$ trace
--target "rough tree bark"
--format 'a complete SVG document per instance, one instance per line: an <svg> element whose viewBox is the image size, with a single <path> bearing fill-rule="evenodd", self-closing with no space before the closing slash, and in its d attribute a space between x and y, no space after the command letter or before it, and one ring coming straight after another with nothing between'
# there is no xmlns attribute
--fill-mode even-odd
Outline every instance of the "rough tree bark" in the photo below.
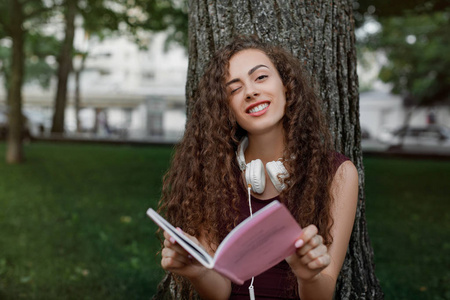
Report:
<svg viewBox="0 0 450 300"><path fill-rule="evenodd" d="M25 19L22 5L20 1L16 0L11 2L10 11L10 15L15 17L10 19L10 26L7 30L12 40L12 56L10 84L8 92L8 99L7 99L9 110L8 116L9 120L9 127L6 158L6 162L12 164L20 163L24 160L22 140L23 127L22 104L22 93L21 91L24 78L24 48L25 32L23 28L23 23Z"/></svg>
<svg viewBox="0 0 450 300"><path fill-rule="evenodd" d="M358 80L356 72L356 56L352 4L353 0L253 0L221 1L191 0L189 4L189 58L188 79L186 88L188 115L195 100L193 96L200 77L214 52L237 34L255 34L265 40L282 46L289 50L302 61L306 70L318 84L319 92L324 102L324 110L328 116L330 129L333 135L336 150L348 156L357 166L360 178L359 189L359 200L355 223L346 258L337 285L335 299L382 299L383 294L374 272L373 251L370 243L365 219L364 174L362 158L359 117L359 105ZM169 284L163 281L159 287L168 289Z"/></svg>
<svg viewBox="0 0 450 300"><path fill-rule="evenodd" d="M53 118L51 133L63 133L64 131L65 110L67 101L67 83L69 74L72 69L72 60L73 44L75 29L75 17L77 9L77 0L66 0L65 5L65 23L66 21L65 37L58 60L59 64L58 71L58 80Z"/></svg>

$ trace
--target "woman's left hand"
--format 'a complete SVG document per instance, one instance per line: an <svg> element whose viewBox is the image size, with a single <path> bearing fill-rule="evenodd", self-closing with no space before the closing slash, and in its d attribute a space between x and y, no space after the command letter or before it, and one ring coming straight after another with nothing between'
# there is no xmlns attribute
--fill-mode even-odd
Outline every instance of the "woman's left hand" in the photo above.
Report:
<svg viewBox="0 0 450 300"><path fill-rule="evenodd" d="M324 269L329 265L331 260L327 246L324 245L322 236L318 235L318 229L314 224L303 228L301 235L295 244L297 252L285 259L298 279L308 281L313 279Z"/></svg>

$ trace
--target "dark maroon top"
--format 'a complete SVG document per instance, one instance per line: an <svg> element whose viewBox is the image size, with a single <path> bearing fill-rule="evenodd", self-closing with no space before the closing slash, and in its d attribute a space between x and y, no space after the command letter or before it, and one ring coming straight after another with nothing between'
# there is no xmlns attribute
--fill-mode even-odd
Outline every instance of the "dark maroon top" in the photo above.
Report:
<svg viewBox="0 0 450 300"><path fill-rule="evenodd" d="M259 275L255 277L253 284L255 293L256 299L299 299L295 290L289 284L289 280L290 268L287 262L284 260L278 264ZM232 283L232 292L229 300L249 300L249 293L248 288L250 285L251 279L243 283L242 286ZM240 212L239 223L250 215L248 203L248 195L245 190L241 190L239 208ZM252 212L254 213L278 198L276 197L265 200L261 200L251 196L252 206ZM345 156L336 152L335 157L335 169L337 170L340 165L350 159Z"/></svg>

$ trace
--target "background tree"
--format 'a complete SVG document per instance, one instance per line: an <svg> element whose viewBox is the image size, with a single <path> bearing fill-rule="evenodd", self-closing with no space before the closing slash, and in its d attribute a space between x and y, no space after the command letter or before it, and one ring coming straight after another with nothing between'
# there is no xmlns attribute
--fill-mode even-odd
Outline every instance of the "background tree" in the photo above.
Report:
<svg viewBox="0 0 450 300"><path fill-rule="evenodd" d="M358 81L356 71L356 58L352 2L347 0L327 1L276 1L272 0L258 1L189 1L189 57L188 78L186 91L188 115L196 98L196 87L203 72L214 52L237 34L256 34L262 39L285 47L301 60L306 70L318 84L318 91L324 101L323 109L328 117L330 129L333 134L335 149L351 158L358 169L360 178L359 199L355 223L345 261L337 283L335 299L379 299L384 297L374 272L373 253L366 226L365 215L364 184L359 117L358 95ZM161 283L157 299L171 288L166 276Z"/></svg>
<svg viewBox="0 0 450 300"><path fill-rule="evenodd" d="M82 16L84 30L92 36L107 37L116 33L127 36L142 48L146 48L149 42L147 38L149 32L155 32L170 29L168 41L173 41L185 45L187 28L186 13L183 4L176 1L159 1L135 0L131 1L113 0L106 1L102 0L89 0L85 1L75 0L66 0L62 6L65 19L65 38L62 45L58 61L59 65L58 72L58 84L56 93L52 129L52 133L64 133L65 110L67 101L67 82L69 74L73 70L72 63L74 48L73 44L75 28L75 19L76 15ZM88 53L83 53L84 60Z"/></svg>
<svg viewBox="0 0 450 300"><path fill-rule="evenodd" d="M67 99L67 85L69 74L72 69L72 60L73 44L75 33L75 19L78 8L78 0L66 0L62 6L65 23L65 36L61 46L58 58L58 65L57 80L58 78L54 107L54 111L51 132L54 133L60 133L64 132L64 127L65 111Z"/></svg>
<svg viewBox="0 0 450 300"><path fill-rule="evenodd" d="M60 48L60 42L53 36L44 35L38 30L30 30L25 33L24 56L24 76L23 80L24 84L29 83L38 83L42 88L47 88L50 86L50 82L55 72L55 65L54 60L58 53L58 49ZM0 33L0 76L2 77L5 90L8 91L10 85L12 49L11 44L11 39Z"/></svg>
<svg viewBox="0 0 450 300"><path fill-rule="evenodd" d="M414 104L423 105L429 105L449 99L450 91L450 56L443 53L450 53L450 14L443 12L439 12L429 15L409 15L402 17L393 17L382 21L382 30L373 37L376 49L381 50L387 55L388 61L381 69L379 75L380 79L387 83L392 83L392 92L398 94L409 94L413 96Z"/></svg>
<svg viewBox="0 0 450 300"><path fill-rule="evenodd" d="M183 44L186 40L187 24L184 4L176 1L150 1L138 0L132 1L110 0L93 0L81 1L77 0L53 1L7 0L0 2L0 39L6 38L12 41L11 46L0 45L0 67L8 93L7 100L9 119L9 133L6 160L11 163L18 163L24 160L22 140L23 124L22 101L22 86L25 80L37 79L41 84L48 85L54 67L46 59L50 57L57 57L58 83L55 98L55 105L52 128L52 132L63 132L67 90L67 80L72 68L74 20L77 13L83 16L85 30L93 35L106 36L118 31L121 24L128 24L121 33L125 32L139 42L139 34L146 30L161 30L167 28L171 28L169 39ZM65 39L59 42L53 37L42 34L41 30L51 15L64 15L65 29ZM140 11L140 19L133 12Z"/></svg>
<svg viewBox="0 0 450 300"><path fill-rule="evenodd" d="M381 52L386 56L387 62L380 68L379 77L383 82L392 84L392 93L404 95L408 105L428 106L449 100L450 90L450 56L445 54L450 52L450 7L447 1L437 0L420 1L415 0L400 4L381 0L367 2L363 0L357 6L360 23L366 20L377 21L380 25L380 31L364 36L359 42L365 50Z"/></svg>
<svg viewBox="0 0 450 300"><path fill-rule="evenodd" d="M7 92L8 122L9 127L6 160L9 163L18 163L22 162L24 158L22 141L23 123L24 123L22 109L22 87L25 77L25 43L27 33L37 25L46 20L51 10L52 3L48 2L47 5L41 1L11 0L0 2L0 32L12 41L12 45L10 53L11 57L9 61L9 71L6 72Z"/></svg>
<svg viewBox="0 0 450 300"><path fill-rule="evenodd" d="M63 16L65 26L63 39L58 56L57 89L56 89L53 115L51 132L60 134L64 132L65 116L65 111L67 103L67 86L70 73L74 71L72 62L75 55L82 55L84 62L88 53L80 53L78 49L74 49L74 40L76 27L75 24L76 17L82 17L84 30L91 35L102 36L106 36L118 30L120 22L126 15L127 11L121 1L109 0L111 1L97 0L89 0L85 1L75 0L66 0L55 10ZM77 70L75 75L78 84L80 75L80 70ZM79 85L76 86L77 90L79 90ZM76 118L78 122L78 114Z"/></svg>
<svg viewBox="0 0 450 300"><path fill-rule="evenodd" d="M412 115L417 107L430 107L437 104L450 104L450 56L444 54L450 52L450 39L448 33L450 29L450 7L446 0L414 0L403 3L380 0L372 1L362 0L355 5L358 23L363 26L364 22L378 22L380 30L362 36L358 41L360 52L373 52L380 53L386 57L386 62L382 64L378 76L380 80L391 85L391 92L402 96L406 113L403 122L403 127L408 127ZM406 129L400 132L400 144L394 148L402 149Z"/></svg>

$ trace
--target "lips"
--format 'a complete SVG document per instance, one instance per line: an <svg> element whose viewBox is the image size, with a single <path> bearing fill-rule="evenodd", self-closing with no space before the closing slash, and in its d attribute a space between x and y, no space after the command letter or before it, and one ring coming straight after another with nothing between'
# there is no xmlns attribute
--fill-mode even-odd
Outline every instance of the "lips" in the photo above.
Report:
<svg viewBox="0 0 450 300"><path fill-rule="evenodd" d="M269 102L259 102L251 105L246 109L246 112L251 115L260 115L264 113L266 111L270 104Z"/></svg>

